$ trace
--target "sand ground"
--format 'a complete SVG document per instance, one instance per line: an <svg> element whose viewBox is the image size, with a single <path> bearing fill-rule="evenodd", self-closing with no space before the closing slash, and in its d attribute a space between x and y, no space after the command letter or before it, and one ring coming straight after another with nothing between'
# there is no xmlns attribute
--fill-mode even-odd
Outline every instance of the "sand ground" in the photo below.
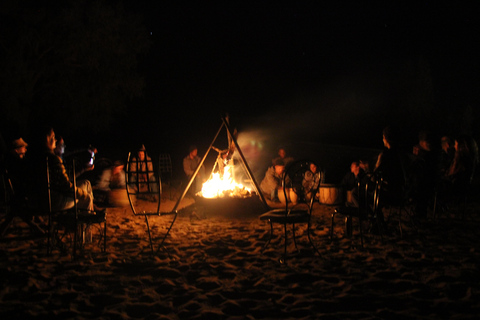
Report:
<svg viewBox="0 0 480 320"><path fill-rule="evenodd" d="M467 218L461 219L449 214L419 222L416 229L406 220L401 238L396 220L389 220L390 234L383 239L373 234L365 234L365 247L361 248L357 230L353 239L345 238L343 220L338 216L334 230L334 240L330 240L331 214L335 207L316 203L312 225L313 239L320 253L316 254L307 242L305 226L297 226L298 252L290 241L287 264L278 263L283 250L282 226L275 226L275 235L271 245L262 251L270 232L268 223L258 219L258 212L245 212L236 216L213 213L195 204L194 198L186 198L180 203L178 217L163 247L153 255L149 247L145 221L142 216L134 216L129 206L108 209L108 250L104 254L97 245L98 233L94 232L94 242L87 244L76 260L68 253L55 249L51 255L46 255L46 238L30 238L27 227L17 220L6 238L0 242L0 312L2 319L20 318L77 319L101 318L108 319L477 319L480 314L480 260L479 205L474 200L467 208ZM156 243L163 237L171 217L151 217L150 222ZM177 199L164 198L161 211L171 211Z"/></svg>

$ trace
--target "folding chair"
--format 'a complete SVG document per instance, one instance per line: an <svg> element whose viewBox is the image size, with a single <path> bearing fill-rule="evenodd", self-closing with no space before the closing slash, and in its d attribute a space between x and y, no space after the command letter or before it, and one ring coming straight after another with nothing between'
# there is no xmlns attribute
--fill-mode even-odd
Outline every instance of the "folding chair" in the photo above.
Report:
<svg viewBox="0 0 480 320"><path fill-rule="evenodd" d="M164 236L159 245L157 252L160 248L164 248L164 243L172 228L177 217L177 210L169 212L160 212L161 202L161 182L159 174L154 169L152 160L147 154L145 150L145 158L142 160L137 157L132 157L130 152L128 155L125 172L126 176L126 189L128 198L132 211L135 216L144 216L148 232L150 247L153 254L155 252L148 218L152 216L162 216L173 215L173 218ZM149 206L141 205L140 201L141 199L152 202Z"/></svg>
<svg viewBox="0 0 480 320"><path fill-rule="evenodd" d="M292 231L295 248L298 251L296 240L295 230L296 224L307 224L307 235L309 242L317 253L321 255L312 241L310 228L311 224L312 211L318 189L321 181L319 172L313 173L315 177L315 181L311 187L306 188L305 183L306 176L311 175L310 164L318 168L312 161L302 160L291 163L286 169L282 183L282 189L285 200L285 207L283 208L269 210L260 216L260 220L269 222L270 226L270 237L264 246L263 251L267 248L270 243L274 233L273 224L275 223L284 225L284 251L283 258L279 259L280 263L285 263L287 256L288 234L287 225L292 225ZM295 196L292 197L290 191L294 192ZM293 201L296 196L297 202Z"/></svg>

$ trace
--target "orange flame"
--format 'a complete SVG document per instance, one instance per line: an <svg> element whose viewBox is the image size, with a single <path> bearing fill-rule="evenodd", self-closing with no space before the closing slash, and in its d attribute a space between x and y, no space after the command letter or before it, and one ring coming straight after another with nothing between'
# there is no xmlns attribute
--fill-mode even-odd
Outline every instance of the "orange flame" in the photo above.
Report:
<svg viewBox="0 0 480 320"><path fill-rule="evenodd" d="M232 166L226 166L224 169L224 174L222 179L219 173L214 173L211 178L202 185L202 189L199 194L205 198L233 197L244 196L248 195L252 191L248 188L247 188L241 184L235 182L231 174Z"/></svg>

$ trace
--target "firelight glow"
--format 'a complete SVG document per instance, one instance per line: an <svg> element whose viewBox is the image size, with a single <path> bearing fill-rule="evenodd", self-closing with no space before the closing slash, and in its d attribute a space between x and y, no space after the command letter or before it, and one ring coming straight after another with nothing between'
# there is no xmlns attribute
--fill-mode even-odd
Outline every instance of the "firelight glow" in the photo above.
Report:
<svg viewBox="0 0 480 320"><path fill-rule="evenodd" d="M246 196L252 191L241 184L236 183L231 175L231 166L226 166L224 170L223 180L218 172L213 174L211 178L202 185L202 191L199 193L205 198L232 197Z"/></svg>

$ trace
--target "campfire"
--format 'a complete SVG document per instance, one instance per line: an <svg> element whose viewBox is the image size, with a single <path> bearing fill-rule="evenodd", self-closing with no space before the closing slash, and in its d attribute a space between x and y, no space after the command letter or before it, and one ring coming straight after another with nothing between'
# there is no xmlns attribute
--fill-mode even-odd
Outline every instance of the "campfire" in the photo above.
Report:
<svg viewBox="0 0 480 320"><path fill-rule="evenodd" d="M228 217L241 218L259 214L265 211L268 207L262 194L258 192L259 188L238 145L236 141L237 132L230 129L228 119L223 116L221 125L210 146L198 166L174 208L176 209L180 201L186 194L207 156L212 149L219 153L210 177L202 186L202 190L195 194L195 200L197 207L204 211L206 216L215 215L220 215L223 217ZM235 175L233 153L238 152L239 158L251 185L247 187L235 181ZM223 128L227 129L228 147L222 150L213 146L218 136ZM252 190L248 187L255 188Z"/></svg>
<svg viewBox="0 0 480 320"><path fill-rule="evenodd" d="M236 182L232 174L233 170L233 166L229 165L224 168L223 176L219 172L213 173L209 180L208 180L203 184L202 189L197 195L209 199L217 198L232 197L237 197L241 198L243 197L250 196L251 192L251 189L246 187L241 184Z"/></svg>

